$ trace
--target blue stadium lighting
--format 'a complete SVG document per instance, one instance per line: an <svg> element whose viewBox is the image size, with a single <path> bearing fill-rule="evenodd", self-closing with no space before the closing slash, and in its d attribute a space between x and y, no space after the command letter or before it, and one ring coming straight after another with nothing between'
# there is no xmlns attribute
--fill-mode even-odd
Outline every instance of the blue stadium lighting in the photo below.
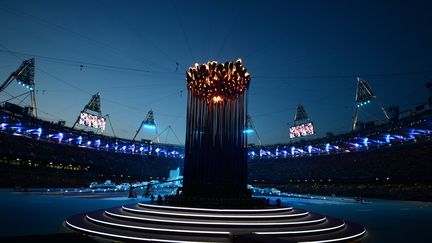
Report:
<svg viewBox="0 0 432 243"><path fill-rule="evenodd" d="M311 154L312 150L312 146L310 144L308 147L308 153Z"/></svg>
<svg viewBox="0 0 432 243"><path fill-rule="evenodd" d="M60 143L61 142L63 138L63 133L59 133L58 135L58 139Z"/></svg>
<svg viewBox="0 0 432 243"><path fill-rule="evenodd" d="M91 145L91 141L87 141L86 145L87 143L87 146L89 146Z"/></svg>
<svg viewBox="0 0 432 243"><path fill-rule="evenodd" d="M98 147L99 147L101 143L100 139L96 139L98 140L95 140L95 146Z"/></svg>
<svg viewBox="0 0 432 243"><path fill-rule="evenodd" d="M358 145L360 144L356 143L353 145L357 148L360 146Z"/></svg>
<svg viewBox="0 0 432 243"><path fill-rule="evenodd" d="M140 152L143 152L144 148L144 147L141 146L139 149Z"/></svg>
<svg viewBox="0 0 432 243"><path fill-rule="evenodd" d="M129 148L132 153L135 152L135 145L133 144L129 146L128 148L128 150Z"/></svg>
<svg viewBox="0 0 432 243"><path fill-rule="evenodd" d="M1 123L0 128L1 126L1 130L5 130L7 125L6 123Z"/></svg>
<svg viewBox="0 0 432 243"><path fill-rule="evenodd" d="M325 151L328 152L329 152L329 149L330 145L328 142L325 146Z"/></svg>
<svg viewBox="0 0 432 243"><path fill-rule="evenodd" d="M126 146L125 145L120 149L123 151L127 150L126 149Z"/></svg>
<svg viewBox="0 0 432 243"><path fill-rule="evenodd" d="M145 123L144 128L150 129L154 129L157 127L155 125L147 124L146 125Z"/></svg>
<svg viewBox="0 0 432 243"><path fill-rule="evenodd" d="M356 105L357 107L358 108L370 103L372 101L369 100L367 101L366 101L359 103Z"/></svg>
<svg viewBox="0 0 432 243"><path fill-rule="evenodd" d="M24 83L25 82L18 81L18 85L19 84L26 88L30 90L33 90L33 87Z"/></svg>
<svg viewBox="0 0 432 243"><path fill-rule="evenodd" d="M295 151L295 147L293 147L295 146L291 147L291 155L294 156Z"/></svg>
<svg viewBox="0 0 432 243"><path fill-rule="evenodd" d="M108 143L107 145L106 143L105 148L108 149L109 147Z"/></svg>
<svg viewBox="0 0 432 243"><path fill-rule="evenodd" d="M82 141L82 137L80 135L77 139L77 144L80 145L81 145Z"/></svg>
<svg viewBox="0 0 432 243"><path fill-rule="evenodd" d="M66 140L70 143L73 139L72 138L68 138L68 140Z"/></svg>
<svg viewBox="0 0 432 243"><path fill-rule="evenodd" d="M390 134L386 134L388 135L385 135L385 142L389 144L390 142L390 137L391 139Z"/></svg>
<svg viewBox="0 0 432 243"><path fill-rule="evenodd" d="M38 128L37 131L37 135L39 139L42 134L42 128Z"/></svg>
<svg viewBox="0 0 432 243"><path fill-rule="evenodd" d="M248 134L253 133L253 129L249 128L248 128L244 130L243 129L243 133L244 133Z"/></svg>
<svg viewBox="0 0 432 243"><path fill-rule="evenodd" d="M252 156L255 156L255 152L253 151L251 152Z"/></svg>
<svg viewBox="0 0 432 243"><path fill-rule="evenodd" d="M155 151L157 153L159 153L160 149L161 148L156 148Z"/></svg>
<svg viewBox="0 0 432 243"><path fill-rule="evenodd" d="M368 138L364 138L363 143L366 148L368 145Z"/></svg>

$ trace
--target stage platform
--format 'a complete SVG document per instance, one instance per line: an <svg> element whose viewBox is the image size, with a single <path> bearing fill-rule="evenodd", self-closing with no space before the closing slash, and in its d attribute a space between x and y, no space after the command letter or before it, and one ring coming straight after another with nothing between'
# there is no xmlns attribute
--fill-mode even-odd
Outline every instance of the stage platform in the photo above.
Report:
<svg viewBox="0 0 432 243"><path fill-rule="evenodd" d="M67 219L66 224L69 228L82 233L122 241L181 242L244 242L248 239L257 242L330 242L361 239L367 232L364 227L354 223L292 207L270 207L262 209L223 209L178 207L141 203L133 204L85 213L75 215Z"/></svg>

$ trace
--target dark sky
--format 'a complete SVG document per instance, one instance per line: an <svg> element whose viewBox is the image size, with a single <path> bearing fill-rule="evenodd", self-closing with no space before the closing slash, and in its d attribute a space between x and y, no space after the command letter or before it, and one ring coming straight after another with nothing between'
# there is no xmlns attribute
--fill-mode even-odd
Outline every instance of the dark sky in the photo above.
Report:
<svg viewBox="0 0 432 243"><path fill-rule="evenodd" d="M378 104L386 106L399 105L403 111L427 100L428 94L424 84L432 78L432 4L428 1L202 1L43 1L0 0L0 78L2 82L27 58L36 56L36 85L39 116L49 120L65 120L70 127L93 93L101 92L103 114L110 114L115 131L119 137L131 138L149 109L153 109L159 132L171 125L183 143L185 132L186 94L185 70L196 62L201 63L211 60L223 62L240 58L252 76L249 109L262 142L268 144L289 141L287 122L292 124L296 106L301 103L314 123L317 133L314 137L319 137L330 131L336 133L349 131L352 121L357 74L369 81L378 98L360 113L360 121L383 120ZM22 92L23 88L14 83L0 95L0 102ZM160 142L178 143L172 133L163 133ZM138 137L151 139L156 136L155 131L142 131ZM251 135L249 141L256 144L256 137ZM109 127L105 134L112 134Z"/></svg>

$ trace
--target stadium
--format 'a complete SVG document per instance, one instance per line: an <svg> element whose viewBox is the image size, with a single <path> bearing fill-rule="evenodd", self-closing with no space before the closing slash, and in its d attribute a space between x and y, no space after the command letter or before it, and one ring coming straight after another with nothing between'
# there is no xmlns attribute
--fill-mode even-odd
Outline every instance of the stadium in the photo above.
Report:
<svg viewBox="0 0 432 243"><path fill-rule="evenodd" d="M401 200L430 201L431 178L432 167L429 162L431 154L431 141L432 111L430 102L426 102L402 114L396 114L386 123L373 126L369 125L348 133L305 141L305 140L284 144L262 145L249 145L247 150L248 162L248 184L256 196L281 196L311 198L334 197L338 196L355 198L361 202L367 198L381 198ZM175 194L176 190L167 191L163 187L175 180L178 188L182 181L181 176L184 166L185 148L179 145L157 143L157 141L146 140L124 139L104 135L39 119L30 113L37 107L23 107L6 101L1 108L1 187L12 188L17 192L44 193L68 193L59 188L80 188L79 193L74 189L69 189L71 193L88 194L88 185L95 181L99 182L106 181L114 182L113 191L99 183L104 192L128 191L134 185L138 190L152 181L157 181L153 186L152 193L162 193ZM95 94L77 118L78 124L101 129L100 125L91 122L85 123L82 114L91 115L88 110L100 111L99 94ZM303 107L299 105L294 121L303 123L294 127L302 129L303 124L312 125ZM150 111L136 133L142 128L155 129L154 112ZM257 132L252 122L252 118L248 117L243 133L249 135ZM20 85L26 77L14 76ZM177 176L167 175L167 171L177 171ZM26 61L14 74L21 73ZM292 132L293 136L301 136L302 132ZM124 189L115 185L126 184ZM93 115L98 119L105 119L101 116ZM304 136L310 135L304 131ZM375 98L370 94L369 99ZM142 180L145 184L138 184ZM94 194L95 189L90 186Z"/></svg>
<svg viewBox="0 0 432 243"><path fill-rule="evenodd" d="M145 64L145 69L134 66L140 57L87 36L90 32L68 29L64 23L54 23L5 5L4 11L10 15L28 18L78 39L96 46L86 51L102 50L113 52L120 61L124 52L135 60L120 65L110 59L98 58L93 61L78 61L55 53L38 55L31 52L10 50L0 40L0 67L2 79L0 83L0 194L2 199L0 237L1 241L86 242L365 242L428 242L428 222L432 214L432 163L432 82L426 78L432 73L413 60L411 68L402 69L407 62L387 73L376 68L377 60L365 68L357 62L351 70L339 60L337 69L347 68L349 74L328 75L326 67L331 71L332 54L314 54L304 70L318 75L285 75L297 71L290 68L289 58L261 61L260 52L268 48L274 56L280 50L267 43L263 48L258 34L246 50L237 51L228 47L238 45L230 36L246 31L234 24L221 39L208 38L209 43L220 46L216 55L203 55L195 58L192 42L198 43L201 34L211 36L212 31L203 28L193 34L194 42L181 22L186 18L184 12L195 10L197 15L213 12L202 6L186 10L186 5L173 2L173 14L169 15L180 27L170 36L184 39L185 53L173 54L162 49L166 39L161 37L148 49L165 59L159 67L157 58ZM266 22L266 32L277 37L270 42L282 46L287 37L269 24L283 22L276 20L284 14L277 10L281 15L266 14L246 30ZM132 15L112 18L113 5L100 14L108 20L116 19L132 33L137 35ZM306 68L316 56L323 69L310 70ZM301 56L292 59L294 65L310 58ZM351 74L354 68L366 71L365 75ZM249 10L259 11L259 3L252 3ZM232 53L244 53L245 58L232 57ZM64 81L70 78L84 79L75 83ZM151 14L167 16L163 10ZM92 2L90 8L99 9L99 5ZM238 16L248 13L238 8ZM237 25L246 18L237 17ZM119 81L113 86L111 76ZM177 59L186 54L192 58ZM117 41L117 31L111 41ZM147 81L143 86L136 80ZM165 64L174 70L166 71ZM352 103L344 103L348 96ZM224 49L231 54L223 56ZM93 83L97 79L108 81Z"/></svg>
<svg viewBox="0 0 432 243"><path fill-rule="evenodd" d="M360 196L414 200L430 200L430 176L431 166L428 160L430 155L431 123L431 104L427 102L394 117L384 124L368 126L348 133L305 141L300 141L284 144L262 145L249 144L248 149L249 183L266 187L272 186L295 193L307 193L331 195ZM2 105L1 114L2 172L2 187L17 187L22 189L32 187L84 187L94 180L101 181L110 180L120 183L156 179L167 180L167 171L180 167L183 171L184 147L180 145L158 143L150 140L123 139L72 128L59 123L41 120L25 112L32 109L7 102ZM154 119L148 119L149 114L139 128L154 125ZM244 131L249 134L255 132L253 124L248 124ZM303 113L301 120L309 120L302 106L296 115ZM86 108L91 104L96 95L90 101Z"/></svg>

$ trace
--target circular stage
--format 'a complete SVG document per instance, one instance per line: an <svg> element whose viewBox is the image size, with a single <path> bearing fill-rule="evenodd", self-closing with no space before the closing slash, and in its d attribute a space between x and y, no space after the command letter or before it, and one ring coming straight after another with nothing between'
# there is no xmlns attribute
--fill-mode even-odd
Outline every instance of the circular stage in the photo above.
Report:
<svg viewBox="0 0 432 243"><path fill-rule="evenodd" d="M361 239L366 233L365 228L357 224L291 207L270 208L262 209L221 209L178 207L139 203L130 205L74 215L66 220L66 225L73 230L86 234L123 241L181 242L285 242L332 242Z"/></svg>

